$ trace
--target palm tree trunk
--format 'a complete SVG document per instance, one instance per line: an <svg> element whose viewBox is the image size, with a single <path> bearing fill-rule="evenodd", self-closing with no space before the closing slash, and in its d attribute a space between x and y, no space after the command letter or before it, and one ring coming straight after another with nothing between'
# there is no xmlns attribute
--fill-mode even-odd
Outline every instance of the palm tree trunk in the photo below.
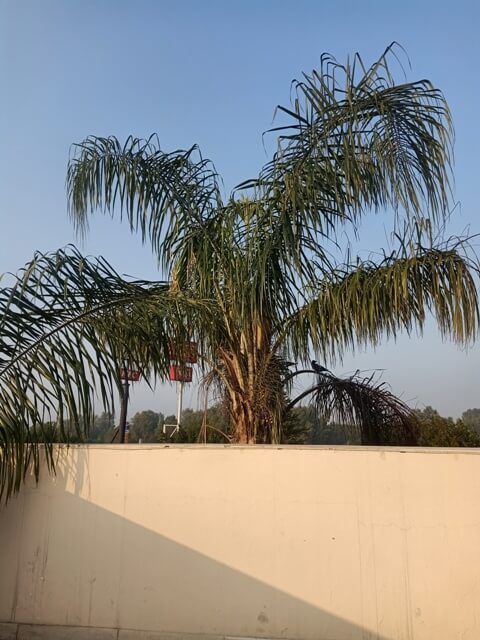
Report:
<svg viewBox="0 0 480 640"><path fill-rule="evenodd" d="M233 442L240 444L273 443L279 440L279 429L273 429L272 414L280 415L283 406L283 402L282 385L279 371L272 367L272 355L268 343L259 348L255 341L245 341L249 348L250 353L242 353L237 355L223 353L222 357L225 374L225 392L230 418Z"/></svg>
<svg viewBox="0 0 480 640"><path fill-rule="evenodd" d="M224 387L225 397L230 419L230 432L233 442L240 444L262 444L279 442L281 437L281 419L286 405L284 391L285 367L283 360L277 353L268 312L264 309L264 315L251 318L249 323L241 326L236 325L236 316L233 316L228 324L228 340L225 347L216 352L220 362L219 370Z"/></svg>

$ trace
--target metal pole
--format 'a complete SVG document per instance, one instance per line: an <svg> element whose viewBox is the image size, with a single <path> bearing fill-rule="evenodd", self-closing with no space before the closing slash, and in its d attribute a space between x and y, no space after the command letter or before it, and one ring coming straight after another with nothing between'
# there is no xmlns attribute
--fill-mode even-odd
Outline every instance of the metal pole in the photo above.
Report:
<svg viewBox="0 0 480 640"><path fill-rule="evenodd" d="M126 424L128 404L129 394L129 382L126 378L123 384L124 393L122 398L120 420L119 426L120 440L119 440L122 445L125 441Z"/></svg>
<svg viewBox="0 0 480 640"><path fill-rule="evenodd" d="M183 381L182 381L178 383L177 394L177 426L176 430L178 431L180 426L181 416L182 411L183 393L183 385L184 385Z"/></svg>

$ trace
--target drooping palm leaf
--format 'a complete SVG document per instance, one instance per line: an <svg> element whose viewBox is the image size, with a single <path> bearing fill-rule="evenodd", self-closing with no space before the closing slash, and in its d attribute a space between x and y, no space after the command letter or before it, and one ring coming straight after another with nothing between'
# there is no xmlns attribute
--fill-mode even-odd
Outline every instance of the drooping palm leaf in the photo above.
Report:
<svg viewBox="0 0 480 640"><path fill-rule="evenodd" d="M318 412L325 420L340 424L365 445L415 445L417 441L418 423L415 412L390 392L385 383L375 381L373 375L367 378L356 377L340 378L328 372L317 376L315 384L301 394L287 406L287 411L303 398L312 397Z"/></svg>
<svg viewBox="0 0 480 640"><path fill-rule="evenodd" d="M357 53L352 64L341 65L330 55L322 55L320 69L293 83L295 99L292 108L278 107L278 111L290 118L290 123L271 130L280 134L278 149L272 161L265 166L258 179L245 182L239 187L253 189L259 199L267 200L282 214L288 213L292 224L311 225L315 234L330 237L338 223L353 222L367 211L392 205L416 216L425 209L435 219L442 218L448 210L452 133L451 115L442 93L426 80L396 84L391 67L398 59L394 42L373 65L367 68Z"/></svg>
<svg viewBox="0 0 480 640"><path fill-rule="evenodd" d="M475 339L479 324L479 307L475 273L479 271L476 263L457 248L444 248L418 249L414 255L392 254L379 263L369 261L339 268L318 283L311 300L281 327L282 339L289 341L294 357L306 359L312 346L323 358L331 361L348 349L369 344L376 345L384 338L395 338L401 332L422 331L429 311L434 316L443 337L451 336L461 346Z"/></svg>
<svg viewBox="0 0 480 640"><path fill-rule="evenodd" d="M146 140L129 137L122 146L115 137L89 137L81 143L74 145L74 155L69 165L67 176L67 189L71 216L77 229L84 230L88 227L88 214L97 208L113 216L117 209L121 217L125 215L131 230L140 233L143 241L149 240L156 255L167 265L173 253L192 223L205 219L221 206L220 196L216 172L209 161L202 158L197 147L168 153L163 152L160 148L157 136L153 135Z"/></svg>
<svg viewBox="0 0 480 640"><path fill-rule="evenodd" d="M127 365L135 366L145 374L164 377L169 365L168 345L172 339L182 343L194 332L196 314L201 313L203 320L214 317L210 306L200 300L190 300L180 292L172 292L168 283L131 282L121 278L104 259L85 259L76 249L46 255L38 254L13 281L11 285L0 290L0 495L17 490L32 457L38 473L39 443L84 436L93 420L95 401L112 411L116 392L120 391L119 369ZM53 465L52 451L47 447L47 460Z"/></svg>

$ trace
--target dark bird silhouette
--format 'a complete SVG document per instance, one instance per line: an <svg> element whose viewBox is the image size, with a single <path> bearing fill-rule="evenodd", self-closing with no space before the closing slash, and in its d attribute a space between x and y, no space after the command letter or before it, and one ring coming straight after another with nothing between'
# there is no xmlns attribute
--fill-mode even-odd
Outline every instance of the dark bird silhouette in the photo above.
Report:
<svg viewBox="0 0 480 640"><path fill-rule="evenodd" d="M329 372L329 370L316 362L317 361L313 360L311 362L312 369L318 374L322 374L325 372Z"/></svg>

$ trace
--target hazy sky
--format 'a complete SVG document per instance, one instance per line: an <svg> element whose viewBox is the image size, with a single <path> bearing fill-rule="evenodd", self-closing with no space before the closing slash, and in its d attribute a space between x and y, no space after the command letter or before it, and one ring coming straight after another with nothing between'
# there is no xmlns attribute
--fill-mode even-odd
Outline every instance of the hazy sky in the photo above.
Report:
<svg viewBox="0 0 480 640"><path fill-rule="evenodd" d="M455 199L461 203L446 232L459 233L469 226L471 234L480 232L478 205L480 129L478 124L480 49L479 39L480 11L477 1L354 1L194 0L0 0L0 272L15 271L29 259L35 250L53 250L76 241L67 215L64 180L70 145L90 134L145 137L157 131L165 151L199 144L204 155L212 159L224 180L226 190L255 173L267 159L260 134L270 127L275 105L288 103L290 80L317 66L322 52L330 52L343 62L347 54L359 51L366 62L372 62L393 39L407 50L412 65L408 79L428 78L443 90L452 109L456 132ZM402 398L419 407L431 404L444 414L457 416L468 407L480 406L479 387L480 349L477 345L467 353L440 341L433 322L423 339L406 338L346 359L336 372L376 368L385 369L384 378ZM82 249L87 254L103 254L119 271L143 278L156 278L156 266L150 250L118 223L98 216L91 220L91 231ZM139 385L133 396L131 409L175 410L174 393L167 385L152 394ZM360 246L365 251L380 249L385 232L381 215L364 225ZM197 407L196 393L190 388L186 394L187 405Z"/></svg>

